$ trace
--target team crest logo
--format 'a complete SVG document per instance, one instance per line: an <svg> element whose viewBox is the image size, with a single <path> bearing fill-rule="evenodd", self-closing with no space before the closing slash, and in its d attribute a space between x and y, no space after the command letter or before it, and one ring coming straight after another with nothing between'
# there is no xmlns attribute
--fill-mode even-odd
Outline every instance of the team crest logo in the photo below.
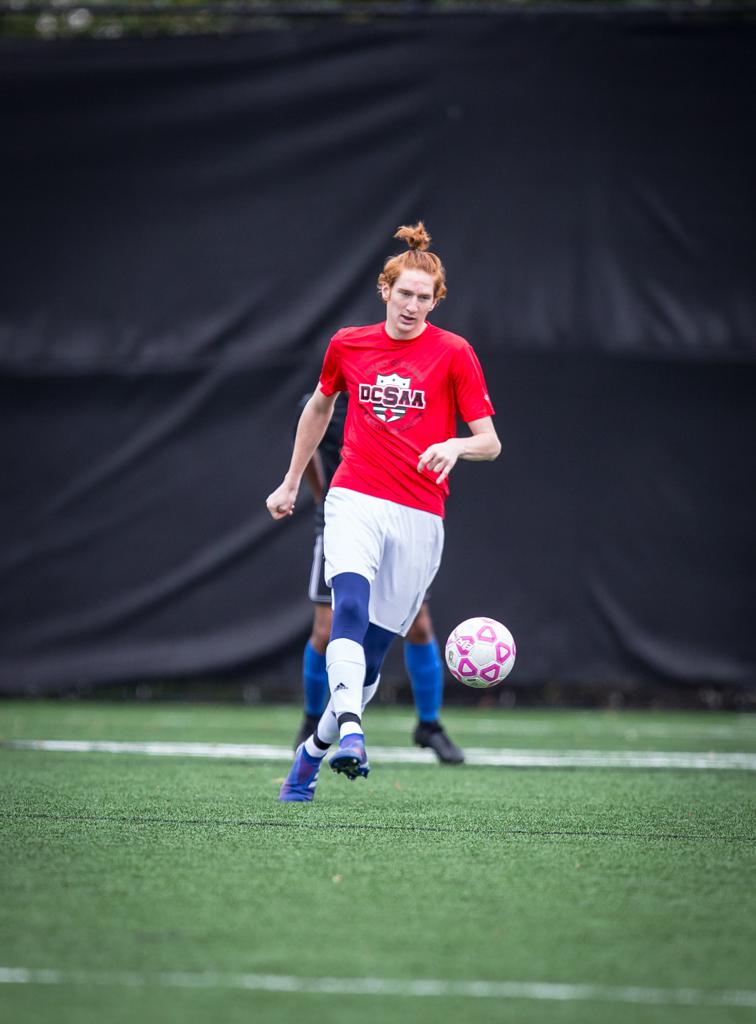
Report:
<svg viewBox="0 0 756 1024"><path fill-rule="evenodd" d="M371 404L375 416L384 422L395 422L404 416L408 408L425 408L425 394L423 390L411 388L411 378L404 378L395 373L390 375L377 374L375 385L359 384L359 402Z"/></svg>

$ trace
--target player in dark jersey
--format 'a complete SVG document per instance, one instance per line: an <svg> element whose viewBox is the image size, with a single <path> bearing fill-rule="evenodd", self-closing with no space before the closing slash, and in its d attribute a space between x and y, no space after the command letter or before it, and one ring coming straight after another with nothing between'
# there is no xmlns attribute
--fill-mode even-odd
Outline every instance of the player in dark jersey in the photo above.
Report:
<svg viewBox="0 0 756 1024"><path fill-rule="evenodd" d="M295 749L314 732L330 697L325 655L332 625L331 592L325 581L325 567L323 551L324 503L327 490L339 464L348 402L347 394L343 393L336 400L332 418L318 449L305 470L304 476L316 500L315 517L315 540L309 590L309 596L314 606L312 633L305 647L303 662L304 719L294 744ZM463 763L464 753L450 738L439 721L444 682L442 661L438 643L434 634L427 591L424 601L405 638L404 657L418 716L412 742L421 747L432 749L440 762L452 764ZM300 402L297 420L310 395L306 394Z"/></svg>

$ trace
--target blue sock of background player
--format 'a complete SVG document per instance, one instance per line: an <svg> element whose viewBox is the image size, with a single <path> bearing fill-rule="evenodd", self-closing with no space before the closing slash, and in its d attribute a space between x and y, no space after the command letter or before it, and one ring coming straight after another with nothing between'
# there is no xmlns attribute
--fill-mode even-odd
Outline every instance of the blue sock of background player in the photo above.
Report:
<svg viewBox="0 0 756 1024"><path fill-rule="evenodd" d="M463 763L464 753L450 739L439 722L444 687L443 668L439 646L434 634L428 604L424 602L405 640L404 656L418 716L418 723L413 735L413 741L419 746L432 749L442 763ZM306 646L303 661L303 678L305 717L294 746L302 742L314 729L328 701L329 691L326 667L325 650L330 632L331 610L328 605L316 604L312 634Z"/></svg>
<svg viewBox="0 0 756 1024"><path fill-rule="evenodd" d="M404 645L404 662L410 680L418 718L421 723L432 723L438 720L443 697L443 675L439 647L434 636L430 641L423 643L413 643L406 641Z"/></svg>
<svg viewBox="0 0 756 1024"><path fill-rule="evenodd" d="M312 639L309 639L305 647L303 661L303 674L304 708L306 718L318 721L327 703L329 696L329 689L325 654L318 651L313 645Z"/></svg>

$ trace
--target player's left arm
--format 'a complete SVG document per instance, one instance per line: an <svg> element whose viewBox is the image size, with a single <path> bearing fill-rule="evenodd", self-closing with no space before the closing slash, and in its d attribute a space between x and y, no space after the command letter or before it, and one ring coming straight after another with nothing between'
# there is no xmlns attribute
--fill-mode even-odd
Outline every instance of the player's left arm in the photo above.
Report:
<svg viewBox="0 0 756 1024"><path fill-rule="evenodd" d="M435 482L440 484L445 480L459 459L474 461L490 461L497 458L501 450L501 445L490 415L466 423L471 432L470 436L450 438L445 441L431 445L420 456L417 469L420 473L427 468L431 472L439 472Z"/></svg>

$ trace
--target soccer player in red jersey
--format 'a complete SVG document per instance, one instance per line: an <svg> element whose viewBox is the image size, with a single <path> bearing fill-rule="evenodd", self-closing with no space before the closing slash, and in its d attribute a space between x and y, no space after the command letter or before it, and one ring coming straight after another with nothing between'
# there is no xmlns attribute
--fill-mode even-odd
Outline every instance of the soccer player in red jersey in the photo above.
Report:
<svg viewBox="0 0 756 1024"><path fill-rule="evenodd" d="M493 408L478 359L466 339L430 324L426 318L446 294L445 273L440 258L428 250L430 239L422 223L398 230L395 236L405 241L409 249L387 260L377 282L386 308L386 321L369 326L344 328L331 338L317 386L301 413L289 468L281 484L268 496L267 507L274 520L293 514L302 475L326 431L338 393L347 392L350 398L341 459L326 499L324 540L327 581L333 589L333 622L326 657L331 699L314 733L301 745L279 795L280 801L312 801L321 763L330 746L338 740L338 747L328 760L332 769L352 779L369 774L361 714L377 689L382 661L396 635L405 636L439 567L443 545L443 517L449 474L458 460L493 460L501 448L492 420ZM468 425L469 436L456 437L457 416Z"/></svg>

